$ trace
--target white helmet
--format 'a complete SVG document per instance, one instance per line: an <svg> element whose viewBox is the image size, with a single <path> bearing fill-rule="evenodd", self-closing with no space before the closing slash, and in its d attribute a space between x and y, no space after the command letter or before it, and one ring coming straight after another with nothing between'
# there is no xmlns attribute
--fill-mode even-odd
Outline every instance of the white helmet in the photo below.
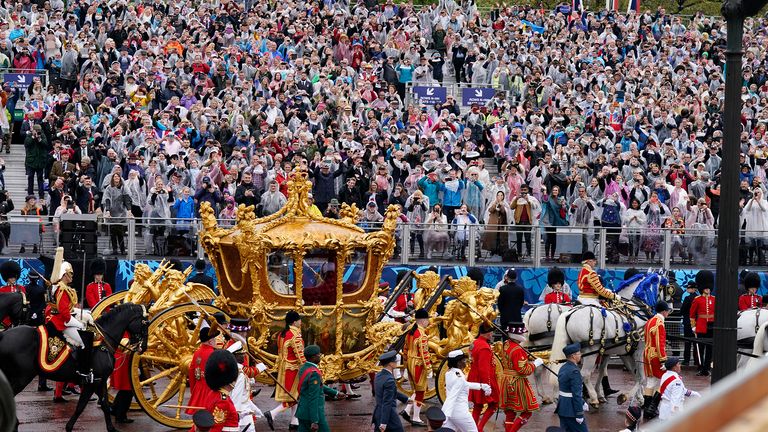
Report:
<svg viewBox="0 0 768 432"><path fill-rule="evenodd" d="M60 268L58 275L56 275L55 283L59 282L64 276L65 275L69 273L73 273L73 269L72 265L68 262L67 261L63 261Z"/></svg>

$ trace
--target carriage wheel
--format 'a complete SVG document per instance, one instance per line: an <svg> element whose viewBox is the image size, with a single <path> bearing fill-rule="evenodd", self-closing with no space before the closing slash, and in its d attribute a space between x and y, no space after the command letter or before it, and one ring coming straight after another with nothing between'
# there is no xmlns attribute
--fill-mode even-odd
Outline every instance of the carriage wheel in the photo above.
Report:
<svg viewBox="0 0 768 432"><path fill-rule="evenodd" d="M404 394L410 397L414 392L413 388L409 379L405 364L397 366L400 371L401 376L397 381L397 386L399 391ZM436 390L434 386L436 380L428 380L428 387L425 392L424 399L427 400L433 398L436 394Z"/></svg>
<svg viewBox="0 0 768 432"><path fill-rule="evenodd" d="M152 319L148 331L149 337L147 350L143 353L134 353L131 357L131 381L137 401L143 410L156 421L171 428L187 429L192 426L191 415L186 414L186 410L178 406L188 406L191 394L188 385L188 371L194 352L199 346L199 333L204 320L192 321L200 315L200 308L193 304L183 304L164 311ZM211 315L222 310L210 305L200 305Z"/></svg>
<svg viewBox="0 0 768 432"><path fill-rule="evenodd" d="M91 314L94 319L98 318L100 316L110 308L123 303L124 300L128 293L128 291L120 291L105 298L98 302L91 310ZM117 391L112 388L110 384L111 377L109 377L107 384L107 397L111 405L117 392ZM140 410L141 408L139 404L132 400L130 407L130 410Z"/></svg>

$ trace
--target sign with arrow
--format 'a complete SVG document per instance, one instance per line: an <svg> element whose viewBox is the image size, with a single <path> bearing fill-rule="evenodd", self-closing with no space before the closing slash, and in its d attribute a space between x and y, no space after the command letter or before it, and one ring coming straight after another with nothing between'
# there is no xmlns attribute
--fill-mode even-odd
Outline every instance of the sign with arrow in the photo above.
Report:
<svg viewBox="0 0 768 432"><path fill-rule="evenodd" d="M476 103L482 106L491 100L496 94L496 89L492 88L462 88L462 102L464 106L470 106Z"/></svg>
<svg viewBox="0 0 768 432"><path fill-rule="evenodd" d="M12 89L18 89L25 90L31 85L36 74L32 73L7 73L2 75L3 82L8 82Z"/></svg>
<svg viewBox="0 0 768 432"><path fill-rule="evenodd" d="M420 102L427 104L444 103L447 99L447 90L445 87L433 86L413 86L413 92Z"/></svg>

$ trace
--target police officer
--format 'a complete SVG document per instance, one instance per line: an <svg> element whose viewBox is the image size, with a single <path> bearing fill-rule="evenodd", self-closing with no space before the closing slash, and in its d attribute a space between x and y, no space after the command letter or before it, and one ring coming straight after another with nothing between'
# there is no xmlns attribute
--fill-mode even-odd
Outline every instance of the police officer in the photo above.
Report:
<svg viewBox="0 0 768 432"><path fill-rule="evenodd" d="M381 371L377 373L374 381L376 404L374 409L372 422L374 427L374 431L387 431L394 432L403 431L403 427L396 409L396 403L397 389L395 379L393 373L398 364L396 351L392 350L382 354L379 358L379 362L382 367Z"/></svg>
<svg viewBox="0 0 768 432"><path fill-rule="evenodd" d="M588 430L584 416L584 411L588 408L582 397L582 390L583 382L580 370L578 364L581 360L580 343L574 343L564 347L563 350L567 360L558 373L558 378L559 394L558 403L555 411L558 415L560 419L560 426L567 432L587 432Z"/></svg>

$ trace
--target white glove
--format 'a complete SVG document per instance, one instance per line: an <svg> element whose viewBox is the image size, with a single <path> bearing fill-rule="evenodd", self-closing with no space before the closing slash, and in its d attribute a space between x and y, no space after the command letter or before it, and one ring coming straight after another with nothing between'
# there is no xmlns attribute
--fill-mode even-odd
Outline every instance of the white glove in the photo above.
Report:
<svg viewBox="0 0 768 432"><path fill-rule="evenodd" d="M575 419L578 424L582 424L584 422L584 418L582 417L580 417Z"/></svg>
<svg viewBox="0 0 768 432"><path fill-rule="evenodd" d="M584 402L583 407L583 411L585 412L589 412L589 407L588 403Z"/></svg>
<svg viewBox="0 0 768 432"><path fill-rule="evenodd" d="M690 396L693 397L697 397L697 398L701 397L701 394L699 392L695 391L691 391L691 392Z"/></svg>
<svg viewBox="0 0 768 432"><path fill-rule="evenodd" d="M490 386L490 385L483 383L481 385L480 383L481 389L484 393L487 396L491 394L492 390Z"/></svg>
<svg viewBox="0 0 768 432"><path fill-rule="evenodd" d="M544 361L540 358L536 358L533 362L534 367L536 368L542 365L543 365Z"/></svg>
<svg viewBox="0 0 768 432"><path fill-rule="evenodd" d="M431 380L432 378L433 380L434 375L432 370L430 370L427 375L427 379Z"/></svg>
<svg viewBox="0 0 768 432"><path fill-rule="evenodd" d="M696 327L692 327L692 332L695 333L696 333Z"/></svg>
<svg viewBox="0 0 768 432"><path fill-rule="evenodd" d="M37 314L35 313L33 313L30 318L32 319L30 320L34 320L37 319Z"/></svg>
<svg viewBox="0 0 768 432"><path fill-rule="evenodd" d="M257 365L256 363L256 368L260 373L263 372L268 369L266 365L263 363L258 363Z"/></svg>

